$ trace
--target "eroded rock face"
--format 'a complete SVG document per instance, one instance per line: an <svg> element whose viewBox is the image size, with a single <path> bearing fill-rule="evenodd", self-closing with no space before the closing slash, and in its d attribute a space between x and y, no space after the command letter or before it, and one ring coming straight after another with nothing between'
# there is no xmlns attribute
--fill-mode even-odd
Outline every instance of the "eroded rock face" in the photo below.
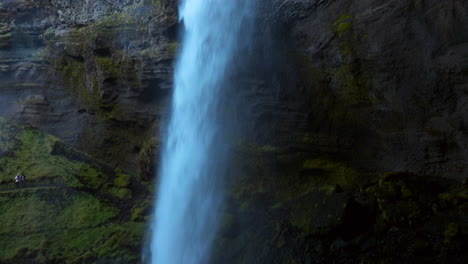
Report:
<svg viewBox="0 0 468 264"><path fill-rule="evenodd" d="M467 178L464 121L465 92L468 83L466 54L468 6L459 1L264 1L261 33L273 39L274 45L260 45L256 52L263 57L257 65L256 81L251 84L256 95L251 99L253 131L250 138L255 144L238 147L239 166L235 169L226 220L220 235L214 263L244 262L275 263L371 263L382 259L391 262L433 261L440 263L467 259L461 248L467 243L461 222L466 215L466 200L458 198L455 203L444 200L448 193L464 193L460 180ZM339 196L349 197L344 211L330 201ZM319 192L332 189L332 195L313 196ZM413 171L387 177L385 172ZM321 203L329 204L330 208L320 208ZM420 252L431 252L422 257ZM442 176L434 179L428 175Z"/></svg>
<svg viewBox="0 0 468 264"><path fill-rule="evenodd" d="M258 144L286 148L302 149L313 155L331 155L358 167L380 172L402 170L460 178L465 176L464 95L466 80L467 7L460 1L425 3L416 1L370 2L288 0L284 1L262 1L260 8L258 58L269 60L252 60L251 67L261 69L246 81L245 93L250 105L252 128L259 135L250 139ZM178 21L175 1L126 1L8 1L3 3L0 14L2 18L0 41L2 60L0 71L2 80L2 111L44 128L83 150L110 161L122 163L127 168L138 172L139 150L152 139L148 136L157 128L160 112L172 86L173 58L178 47L177 38ZM275 43L266 45L265 37ZM132 147L124 146L129 139ZM134 132L125 129L134 126Z"/></svg>
<svg viewBox="0 0 468 264"><path fill-rule="evenodd" d="M51 0L50 4L56 11L58 15L57 20L62 24L68 25L73 24L77 24L88 25L91 21L91 23L102 19L102 17L109 14L121 12L124 7L128 6L142 2L141 0L120 0L112 1L108 0L100 1L73 1L55 0Z"/></svg>
<svg viewBox="0 0 468 264"><path fill-rule="evenodd" d="M467 176L465 160L466 154L465 118L465 91L467 87L468 7L462 1L443 1L266 1L265 18L276 25L272 33L277 44L273 58L278 65L264 82L266 86L267 99L258 101L254 114L257 126L271 133L270 142L262 143L297 148L307 151L312 155L327 155L339 160L343 160L355 167L379 172L404 170L424 174L442 175L460 179Z"/></svg>
<svg viewBox="0 0 468 264"><path fill-rule="evenodd" d="M67 143L98 158L137 174L142 174L145 179L154 172L146 160L153 160L155 151L148 151L148 146L156 147L154 136L159 129L160 114L165 108L165 101L172 87L173 59L178 48L177 36L177 13L172 1L7 1L0 6L2 20L0 40L1 64L0 74L2 95L2 114L41 127L63 139Z"/></svg>

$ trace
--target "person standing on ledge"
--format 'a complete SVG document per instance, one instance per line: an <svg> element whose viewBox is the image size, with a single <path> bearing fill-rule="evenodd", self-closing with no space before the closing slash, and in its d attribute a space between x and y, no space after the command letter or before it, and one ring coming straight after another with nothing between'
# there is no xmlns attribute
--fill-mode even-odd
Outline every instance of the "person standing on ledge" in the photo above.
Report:
<svg viewBox="0 0 468 264"><path fill-rule="evenodd" d="M19 188L20 186L20 177L21 177L19 173L15 176L14 180L15 178L15 188Z"/></svg>
<svg viewBox="0 0 468 264"><path fill-rule="evenodd" d="M20 178L21 182L21 186L24 187L25 187L25 183L26 177L23 172L22 174L21 172Z"/></svg>

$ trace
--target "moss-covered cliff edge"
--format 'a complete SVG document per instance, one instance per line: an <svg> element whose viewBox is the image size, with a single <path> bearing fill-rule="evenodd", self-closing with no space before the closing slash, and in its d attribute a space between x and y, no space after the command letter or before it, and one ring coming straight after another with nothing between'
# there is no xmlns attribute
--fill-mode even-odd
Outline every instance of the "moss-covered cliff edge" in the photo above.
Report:
<svg viewBox="0 0 468 264"><path fill-rule="evenodd" d="M0 242L1 246L0 263L94 263L98 262L133 263L140 261L140 254L148 227L147 222L150 211L152 196L147 183L140 183L133 177L113 168L107 164L99 161L66 146L57 138L28 125L20 125L10 120L0 119L0 135L1 139L0 152ZM26 183L15 189L13 177L18 173L25 173Z"/></svg>

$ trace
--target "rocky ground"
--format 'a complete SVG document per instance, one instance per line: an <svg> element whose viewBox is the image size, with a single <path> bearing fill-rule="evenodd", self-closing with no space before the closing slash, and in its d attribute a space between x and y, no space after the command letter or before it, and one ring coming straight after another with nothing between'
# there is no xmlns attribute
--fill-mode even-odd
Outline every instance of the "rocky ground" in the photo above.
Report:
<svg viewBox="0 0 468 264"><path fill-rule="evenodd" d="M272 0L259 2L255 44L246 52L238 82L234 97L244 99L237 116L246 119L244 136L231 142L234 155L220 235L216 241L213 263L467 263L468 207L467 182L466 92L468 88L468 5L460 0L437 1L399 0ZM160 144L160 125L167 116L167 101L171 94L174 59L177 54L182 26L178 18L175 0L100 0L78 1L46 0L5 0L0 3L0 117L9 118L0 120L0 263L140 263L154 192L154 170ZM28 188L11 191L12 179L19 169L28 175Z"/></svg>

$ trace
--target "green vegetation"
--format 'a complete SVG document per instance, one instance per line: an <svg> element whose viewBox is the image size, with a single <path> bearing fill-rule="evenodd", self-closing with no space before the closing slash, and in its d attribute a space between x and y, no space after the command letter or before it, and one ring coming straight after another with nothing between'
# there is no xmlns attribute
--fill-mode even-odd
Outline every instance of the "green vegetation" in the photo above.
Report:
<svg viewBox="0 0 468 264"><path fill-rule="evenodd" d="M128 26L135 26L132 24L136 23L135 17L131 15L126 13L120 13L118 14L113 14L104 18L100 20L94 25L92 26L99 28L114 28Z"/></svg>
<svg viewBox="0 0 468 264"><path fill-rule="evenodd" d="M115 194L115 196L120 197L118 198L123 199L127 200L132 198L132 194L131 190L124 188L122 188L118 190Z"/></svg>
<svg viewBox="0 0 468 264"><path fill-rule="evenodd" d="M457 223L449 223L446 228L444 232L445 241L448 242L449 242L458 235L459 231L459 227Z"/></svg>
<svg viewBox="0 0 468 264"><path fill-rule="evenodd" d="M12 37L12 33L6 33L4 34L0 34L0 41L4 41L10 39Z"/></svg>
<svg viewBox="0 0 468 264"><path fill-rule="evenodd" d="M259 196L268 195L269 197L267 206L271 208L278 208L290 201L311 193L319 191L326 193L332 193L342 190L349 190L354 189L360 184L368 180L369 176L358 172L344 163L323 158L311 157L298 153L291 153L286 149L277 146L273 147L268 145L263 146L257 146L250 144L241 144L237 146L241 160L245 163L243 166L242 175L236 176L236 180L230 192L234 199L242 201L242 210L248 210L253 209L256 200Z"/></svg>
<svg viewBox="0 0 468 264"><path fill-rule="evenodd" d="M332 24L334 32L340 37L345 33L351 31L352 29L353 17L350 15L344 14L346 15L343 15L337 20Z"/></svg>
<svg viewBox="0 0 468 264"><path fill-rule="evenodd" d="M98 81L98 76L95 72L91 73L87 73L84 62L71 58L63 58L62 62L57 62L60 66L64 81L68 84L66 85L74 90L70 92L79 99L83 107L94 113L97 113L100 118L105 119L120 119L122 116L122 110L119 104L115 103L103 103L100 93L100 84ZM96 67L103 78L109 80L120 79L122 76L121 67L115 59L111 57L95 57L95 61Z"/></svg>
<svg viewBox="0 0 468 264"><path fill-rule="evenodd" d="M72 187L81 187L93 190L97 190L104 186L105 183L109 182L110 176L101 169L92 164L77 160L76 157L69 158L67 155L77 155L82 156L82 159L91 159L87 155L74 151L67 152L67 148L63 149L63 144L56 138L30 126L16 124L4 119L0 119L0 150L7 152L8 154L0 159L0 184L8 186L13 184L13 178L17 173L22 172L26 174L29 183L45 184L58 183L64 183ZM120 173L116 179L115 184L120 187L128 187L131 177L128 175ZM53 153L59 150L64 153Z"/></svg>
<svg viewBox="0 0 468 264"><path fill-rule="evenodd" d="M34 207L30 208L28 212L20 209L20 213L26 213L33 218L25 219L25 225L19 227L15 222L11 228L7 226L4 230L11 233L1 233L0 237L9 237L0 239L1 250L0 255L2 262L16 263L23 258L30 258L42 263L94 263L99 259L107 260L113 263L127 263L139 260L139 256L134 252L139 252L143 235L146 227L143 223L134 223L130 222L122 224L107 222L114 213L106 207L99 207L91 211L81 210L69 216L67 211L61 213L60 205L46 202L41 202L35 197L31 197L30 201ZM18 220L14 215L0 214L8 219ZM59 194L52 193L59 199L63 197ZM27 202L14 200L16 208L18 202ZM81 207L78 203L70 206ZM37 227L30 223L38 223ZM18 208L11 209L18 212Z"/></svg>
<svg viewBox="0 0 468 264"><path fill-rule="evenodd" d="M343 99L347 102L354 104L364 104L371 103L375 100L369 95L370 89L369 81L362 72L358 61L352 62L354 63L345 64L341 67L335 70L330 70L329 73L334 76L339 80L340 80L343 91Z"/></svg>
<svg viewBox="0 0 468 264"><path fill-rule="evenodd" d="M303 168L305 173L309 175L310 173L309 185L318 186L328 188L337 184L345 189L349 189L353 187L358 183L359 175L356 171L352 169L341 163L323 159L309 159L304 162Z"/></svg>
<svg viewBox="0 0 468 264"><path fill-rule="evenodd" d="M0 234L0 262L9 262L26 257L33 258L41 262L76 263L82 261L89 263L101 258L120 260L124 262L138 260L138 255L134 252L140 247L146 225L138 223L119 223L115 221L119 216L119 210L111 204L98 200L95 196L70 189L54 188L40 188L42 189L14 191L0 194L0 220L2 227Z"/></svg>
<svg viewBox="0 0 468 264"><path fill-rule="evenodd" d="M27 177L28 183L43 184L64 183L72 187L80 187L98 191L108 180L108 175L99 168L91 164L75 160L71 160L65 156L61 155L52 155L56 144L60 144L58 139L39 130L32 127L11 123L6 120L0 120L0 135L3 135L1 148L9 152L10 154L0 159L0 185L13 186L13 177L18 173L23 172ZM81 154L85 157L87 155Z"/></svg>
<svg viewBox="0 0 468 264"><path fill-rule="evenodd" d="M319 235L328 233L334 228L343 223L345 210L348 205L348 199L346 194L327 193L319 191L317 192L313 192L306 196L302 197L296 201L290 215L290 220L291 224L309 234Z"/></svg>
<svg viewBox="0 0 468 264"><path fill-rule="evenodd" d="M130 175L122 174L118 174L115 180L114 181L114 185L118 187L128 187L130 185L131 181L131 177Z"/></svg>
<svg viewBox="0 0 468 264"><path fill-rule="evenodd" d="M104 190L105 193L120 198L118 199L128 200L132 198L132 191L126 188L121 188L117 187L107 186Z"/></svg>
<svg viewBox="0 0 468 264"><path fill-rule="evenodd" d="M226 258L242 259L246 258L255 259L256 255L250 256L251 251L236 248L238 241L250 240L249 249L258 244L274 249L269 253L280 259L277 263L289 263L291 259L302 259L285 245L296 245L297 241L318 246L310 248L311 254L329 259L335 259L337 250L367 257L368 245L378 258L367 259L364 263L376 263L381 259L393 260L387 263L402 262L392 258L400 252L407 252L411 259L420 259L421 252L429 252L433 258L444 259L452 252L458 256L464 251L468 229L466 221L468 205L468 184L452 182L444 178L392 172L368 175L360 173L345 163L322 157L308 157L304 155L288 153L286 149L277 147L277 152L260 155L258 151L243 153L241 175L236 175L231 198L236 207L225 211L226 218L222 223L221 230L225 232L217 238L219 249L215 254L222 260L227 251L241 256L230 256ZM244 224L242 220L229 217L237 209L244 219L251 217L256 220ZM370 241L363 249L362 241ZM346 242L352 249L342 247ZM229 230L240 230L238 234Z"/></svg>
<svg viewBox="0 0 468 264"><path fill-rule="evenodd" d="M70 58L65 58L59 63L62 68L60 72L63 74L64 81L67 83L67 87L72 87L73 89L72 94L78 98L83 105L88 107L92 111L97 111L100 101L99 92L99 88L96 82L92 82L93 86L88 88L87 83L87 79L92 76L87 76L86 70L83 62Z"/></svg>
<svg viewBox="0 0 468 264"><path fill-rule="evenodd" d="M88 166L79 162L71 162L61 156L56 156L50 155L54 145L59 139L45 134L37 129L24 127L10 123L4 119L0 121L0 134L3 134L2 141L4 142L2 148L12 153L0 159L0 184L12 183L14 177L17 173L22 172L26 174L29 182L43 181L47 179L50 182L58 181L61 182L67 181L71 184L78 184L77 180L71 175L78 174L83 171L88 171Z"/></svg>
<svg viewBox="0 0 468 264"><path fill-rule="evenodd" d="M150 219L149 214L149 212L151 212L153 206L152 201L146 200L145 200L140 203L138 203L132 208L131 215L131 220L134 221L146 221Z"/></svg>
<svg viewBox="0 0 468 264"><path fill-rule="evenodd" d="M156 147L157 147L158 143L158 142L157 138L153 137L152 136L149 140L145 141L142 143L142 147L139 153L139 166L140 174L139 172L140 180L142 180L147 181L149 178L149 174L153 173L152 172L152 168L151 168L153 160L153 152Z"/></svg>
<svg viewBox="0 0 468 264"><path fill-rule="evenodd" d="M149 203L144 207L134 207L143 209L134 209L131 217L126 215L117 201L124 200L128 203L137 203L141 205L142 201L134 200L130 187L131 177L117 170L111 173L96 165L98 162L84 154L66 147L56 138L28 125L20 125L5 119L0 119L0 151L6 154L0 158L0 249L0 263L20 263L24 259L32 259L41 263L93 263L99 260L115 263L127 263L139 261L139 255L147 225L143 222L132 222L144 219L150 214ZM13 177L17 172L24 172L27 176L27 186L18 190L12 189Z"/></svg>
<svg viewBox="0 0 468 264"><path fill-rule="evenodd" d="M151 47L147 49L145 49L141 52L141 56L144 57L157 58L160 54L160 52L158 48L156 47Z"/></svg>
<svg viewBox="0 0 468 264"><path fill-rule="evenodd" d="M345 14L340 17L339 19L332 23L333 31L337 35L340 42L339 45L344 62L342 66L336 69L331 69L327 70L328 74L339 80L343 90L342 95L343 100L351 104L368 104L373 102L374 100L369 94L371 89L369 80L364 70L363 63L356 51L355 47L360 44L362 39L368 40L368 34L356 34L352 31L353 27L353 16Z"/></svg>
<svg viewBox="0 0 468 264"><path fill-rule="evenodd" d="M114 60L112 57L97 57L95 58L97 67L102 71L107 78L118 78L122 75L120 67Z"/></svg>
<svg viewBox="0 0 468 264"><path fill-rule="evenodd" d="M156 33L149 25L157 25L158 30L165 30L177 22L177 14L168 12L163 1L137 1L138 3L126 5L120 12L112 12L86 24L74 27L70 27L68 31L47 30L43 35L47 48L48 59L60 75L63 87L69 88L69 95L77 101L80 112L88 116L90 122L96 126L82 129L78 136L78 144L92 156L116 166L128 160L134 152L144 148L143 144L154 134L152 129L144 126L148 123L138 125L138 129L134 126L116 127L123 123L118 121L133 122L131 113L134 109L125 108L129 105L121 102L126 96L117 96L118 92L116 87L129 91L134 90L139 93L148 88L154 78L149 76L143 71L143 67L151 67L152 62L170 59L177 53L180 44L173 40L164 41L155 45L145 41L144 37ZM126 165L125 169L137 174L140 168ZM139 43L137 48L127 48L129 43ZM148 165L148 156L141 155L146 159L140 163ZM70 131L70 135L76 135L75 131ZM143 166L148 173L149 166ZM139 48L144 49L138 54Z"/></svg>
<svg viewBox="0 0 468 264"><path fill-rule="evenodd" d="M162 9L164 7L162 1L160 0L151 0L152 5L153 5L158 9Z"/></svg>
<svg viewBox="0 0 468 264"><path fill-rule="evenodd" d="M175 56L177 53L179 49L180 45L178 42L173 42L169 43L167 47L168 51L171 56Z"/></svg>

